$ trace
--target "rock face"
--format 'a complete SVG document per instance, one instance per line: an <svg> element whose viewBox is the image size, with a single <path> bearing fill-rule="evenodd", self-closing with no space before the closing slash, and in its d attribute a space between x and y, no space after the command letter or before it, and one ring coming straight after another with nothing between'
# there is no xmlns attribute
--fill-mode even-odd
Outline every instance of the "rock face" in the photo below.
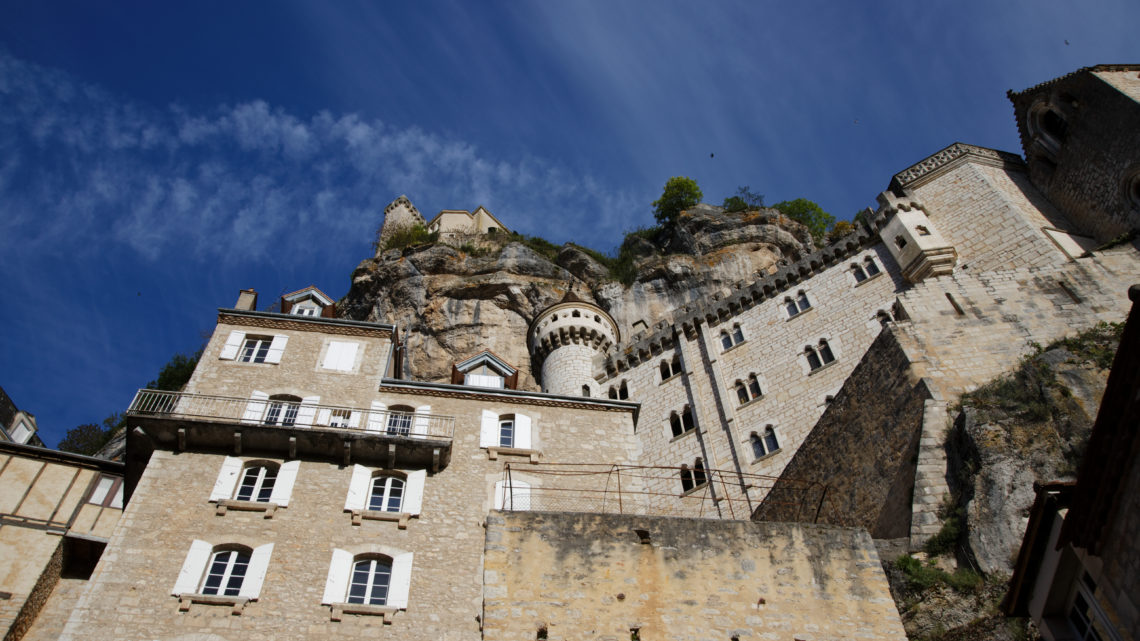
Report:
<svg viewBox="0 0 1140 641"><path fill-rule="evenodd" d="M641 330L640 320L648 327L669 319L674 310L750 281L813 250L811 237L807 229L772 210L730 213L709 205L699 205L681 215L677 229L652 240L632 238L636 277L630 287L611 279L608 268L581 249L569 244L561 248L552 260L531 249L516 236L488 237L478 246L459 249L440 243L401 249L378 250L377 255L361 262L354 272L352 287L339 308L347 318L397 324L406 343L404 370L421 380L448 381L452 364L487 349L520 369L520 388L537 389L525 340L528 325L540 311L559 301L572 286L576 294L599 305L614 318L624 339Z"/></svg>

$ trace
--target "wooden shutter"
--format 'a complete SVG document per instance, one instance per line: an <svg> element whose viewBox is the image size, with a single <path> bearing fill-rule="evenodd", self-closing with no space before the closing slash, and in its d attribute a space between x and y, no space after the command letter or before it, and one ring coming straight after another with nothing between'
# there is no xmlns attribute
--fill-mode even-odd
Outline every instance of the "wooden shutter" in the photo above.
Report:
<svg viewBox="0 0 1140 641"><path fill-rule="evenodd" d="M521 414L515 414L515 428L514 447L522 449L531 449L532 445L532 425L531 420L528 416Z"/></svg>
<svg viewBox="0 0 1140 641"><path fill-rule="evenodd" d="M431 406L426 405L415 408L415 417L412 430L413 435L428 436L429 429Z"/></svg>
<svg viewBox="0 0 1140 641"><path fill-rule="evenodd" d="M199 584L210 558L213 548L210 543L200 540L193 540L176 582L171 593L176 596L195 593L199 590Z"/></svg>
<svg viewBox="0 0 1140 641"><path fill-rule="evenodd" d="M413 552L408 552L393 557L390 583L386 605L398 608L407 608L410 588L411 575L413 560Z"/></svg>
<svg viewBox="0 0 1140 641"><path fill-rule="evenodd" d="M269 395L260 391L254 391L251 395L251 399L247 405L241 422L246 423L259 423L264 415Z"/></svg>
<svg viewBox="0 0 1140 641"><path fill-rule="evenodd" d="M338 369L339 356L343 343L337 341L333 341L329 343L322 365L322 369Z"/></svg>
<svg viewBox="0 0 1140 641"><path fill-rule="evenodd" d="M299 460L285 462L279 467L270 499L270 502L274 503L280 506L288 506L292 491L299 469Z"/></svg>
<svg viewBox="0 0 1140 641"><path fill-rule="evenodd" d="M426 470L415 470L405 471L407 477L405 485L403 504L401 511L410 514L418 515L421 513L423 496L426 476Z"/></svg>
<svg viewBox="0 0 1140 641"><path fill-rule="evenodd" d="M241 347L244 341L245 333L237 330L231 332L222 348L219 358L222 359L232 360L236 358Z"/></svg>
<svg viewBox="0 0 1140 641"><path fill-rule="evenodd" d="M251 599L257 599L265 577L274 545L272 542L258 547L253 550L246 573L239 591L239 596Z"/></svg>
<svg viewBox="0 0 1140 641"><path fill-rule="evenodd" d="M311 427L316 413L316 406L320 400L320 396L312 396L308 397L304 397L298 409L295 426L302 427Z"/></svg>
<svg viewBox="0 0 1140 641"><path fill-rule="evenodd" d="M341 343L341 345L337 367L338 371L351 372L353 368L358 345L357 343Z"/></svg>
<svg viewBox="0 0 1140 641"><path fill-rule="evenodd" d="M499 444L499 415L489 410L483 410L480 437L480 447L497 447Z"/></svg>
<svg viewBox="0 0 1140 641"><path fill-rule="evenodd" d="M333 604L345 602L350 577L352 569L353 557L348 551L334 548L325 587L322 604Z"/></svg>
<svg viewBox="0 0 1140 641"><path fill-rule="evenodd" d="M275 335L268 351L265 362L270 363L280 363L284 351L288 341L288 337L283 335Z"/></svg>
<svg viewBox="0 0 1140 641"><path fill-rule="evenodd" d="M386 422L386 405L379 401L372 401L370 411L368 415L366 426L366 430L378 432L384 431Z"/></svg>
<svg viewBox="0 0 1140 641"><path fill-rule="evenodd" d="M365 505L369 488L369 484L372 474L371 469L360 465L354 465L344 509L347 510L363 510Z"/></svg>
<svg viewBox="0 0 1140 641"><path fill-rule="evenodd" d="M209 501L215 501L232 498L243 466L243 460L236 458L227 456L223 462L221 470L216 480L214 488L210 496Z"/></svg>

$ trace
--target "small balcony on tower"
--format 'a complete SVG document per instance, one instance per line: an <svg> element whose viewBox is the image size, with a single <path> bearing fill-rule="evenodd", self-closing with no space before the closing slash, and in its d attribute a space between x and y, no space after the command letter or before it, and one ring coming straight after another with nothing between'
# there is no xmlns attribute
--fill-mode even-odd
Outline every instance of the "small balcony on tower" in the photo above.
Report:
<svg viewBox="0 0 1140 641"><path fill-rule="evenodd" d="M347 465L352 463L375 464L390 468L425 468L437 471L449 464L455 417L427 413L394 411L374 405L369 408L326 405L255 396L245 398L143 389L137 392L126 413L129 428L127 441L143 439L149 443L139 443L142 450L154 448L182 451L186 450L224 452L232 455L260 454L331 460Z"/></svg>

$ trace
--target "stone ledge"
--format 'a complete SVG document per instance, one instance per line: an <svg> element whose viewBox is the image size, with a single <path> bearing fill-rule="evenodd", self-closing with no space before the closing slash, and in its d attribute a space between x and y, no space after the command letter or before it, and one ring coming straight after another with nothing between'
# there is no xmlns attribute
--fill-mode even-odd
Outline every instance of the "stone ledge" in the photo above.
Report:
<svg viewBox="0 0 1140 641"><path fill-rule="evenodd" d="M357 526L361 525L363 519L394 522L398 522L398 529L407 529L407 525L410 518L417 515L404 512L390 512L374 510L350 510L352 517L352 525Z"/></svg>
<svg viewBox="0 0 1140 641"><path fill-rule="evenodd" d="M368 616L381 616L385 625L391 624L395 613L401 609L396 607L365 604L345 603L332 603L330 610L330 620L334 622L338 622L342 620L344 614L352 614Z"/></svg>
<svg viewBox="0 0 1140 641"><path fill-rule="evenodd" d="M541 451L530 449L491 446L486 448L488 457L488 460L497 460L499 455L518 456L524 456L529 457L531 464L537 464L542 456Z"/></svg>
<svg viewBox="0 0 1140 641"><path fill-rule="evenodd" d="M193 593L185 593L179 596L179 611L184 612L188 611L192 603L211 605L221 605L232 606L232 615L242 615L244 608L251 599L246 597L218 595L209 595Z"/></svg>
<svg viewBox="0 0 1140 641"><path fill-rule="evenodd" d="M222 499L217 502L215 515L220 516L224 516L228 510L249 511L260 511L265 512L264 519L271 519L279 507L285 507L272 502L267 502L247 501L231 499Z"/></svg>

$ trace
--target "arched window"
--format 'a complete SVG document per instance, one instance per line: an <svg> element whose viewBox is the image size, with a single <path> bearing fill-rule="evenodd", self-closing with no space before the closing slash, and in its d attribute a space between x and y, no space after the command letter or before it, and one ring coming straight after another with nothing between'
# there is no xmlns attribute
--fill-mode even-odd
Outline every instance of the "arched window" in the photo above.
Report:
<svg viewBox="0 0 1140 641"><path fill-rule="evenodd" d="M250 562L251 550L247 548L232 548L215 551L210 560L207 572L204 578L199 593L207 595L239 596L240 592Z"/></svg>
<svg viewBox="0 0 1140 641"><path fill-rule="evenodd" d="M579 310L573 310L572 313L572 317L581 317L581 314Z"/></svg>
<svg viewBox="0 0 1140 641"><path fill-rule="evenodd" d="M590 394L590 389L588 385L583 385L582 388L582 396L585 397L590 397L591 393Z"/></svg>
<svg viewBox="0 0 1140 641"><path fill-rule="evenodd" d="M675 411L670 413L669 420L671 430L673 437L679 436L684 433L680 418Z"/></svg>
<svg viewBox="0 0 1140 641"><path fill-rule="evenodd" d="M810 300L807 296L805 291L801 290L797 292L795 299L789 297L785 297L785 306L789 317L795 316L811 308L811 304Z"/></svg>
<svg viewBox="0 0 1140 641"><path fill-rule="evenodd" d="M242 501L269 502L272 496L278 470L277 466L262 462L257 462L244 468L234 499Z"/></svg>
<svg viewBox="0 0 1140 641"><path fill-rule="evenodd" d="M347 602L357 604L386 605L388 600L388 592L391 581L392 563L390 558L382 556L360 558L353 563L352 576L347 597Z"/></svg>
<svg viewBox="0 0 1140 641"><path fill-rule="evenodd" d="M744 341L742 330L739 324L735 324L733 331L733 340L734 344L738 344Z"/></svg>
<svg viewBox="0 0 1140 641"><path fill-rule="evenodd" d="M693 476L687 465L681 465L680 474L682 489L683 492L687 492L694 489Z"/></svg>
<svg viewBox="0 0 1140 641"><path fill-rule="evenodd" d="M798 292L797 299L797 304L801 312L805 311L811 307L811 304L805 292L801 290Z"/></svg>
<svg viewBox="0 0 1140 641"><path fill-rule="evenodd" d="M389 415L387 425L387 433L404 436L410 433L413 421L415 409L410 406L396 405L389 408Z"/></svg>
<svg viewBox="0 0 1140 641"><path fill-rule="evenodd" d="M742 330L739 324L734 324L732 331L722 330L720 335L723 349L727 350L734 346L743 342L744 340Z"/></svg>
<svg viewBox="0 0 1140 641"><path fill-rule="evenodd" d="M614 400L618 400L618 391L612 384L608 389L608 398Z"/></svg>
<svg viewBox="0 0 1140 641"><path fill-rule="evenodd" d="M508 448L515 447L515 424L514 415L504 415L500 417L498 426L499 442L499 446Z"/></svg>
<svg viewBox="0 0 1140 641"><path fill-rule="evenodd" d="M851 266L852 273L855 279L856 283L860 283L867 280L868 276L864 269L859 264L855 264Z"/></svg>
<svg viewBox="0 0 1140 641"><path fill-rule="evenodd" d="M809 366L810 370L814 371L822 366L822 363L818 354L814 348L810 346L805 346L805 353Z"/></svg>
<svg viewBox="0 0 1140 641"><path fill-rule="evenodd" d="M779 443L773 427L770 425L766 427L764 435L764 441L767 452L770 454L780 449Z"/></svg>
<svg viewBox="0 0 1140 641"><path fill-rule="evenodd" d="M369 492L368 511L392 512L396 513L401 512L405 487L404 479L392 476L380 475L373 477Z"/></svg>
<svg viewBox="0 0 1140 641"><path fill-rule="evenodd" d="M707 480L702 460L699 456L695 461L693 469L693 479L694 487L699 487L706 484Z"/></svg>
<svg viewBox="0 0 1140 641"><path fill-rule="evenodd" d="M757 376L754 374L750 374L748 386L749 386L749 390L753 398L759 398L763 395Z"/></svg>
<svg viewBox="0 0 1140 641"><path fill-rule="evenodd" d="M732 337L730 335L726 330L722 330L720 334L722 345L722 349L726 350L732 347L733 345Z"/></svg>
<svg viewBox="0 0 1140 641"><path fill-rule="evenodd" d="M660 372L662 381L668 380L672 375L670 367L668 362L662 361L660 365Z"/></svg>
<svg viewBox="0 0 1140 641"><path fill-rule="evenodd" d="M819 343L819 354L820 358L825 365L836 360L828 343L825 339L821 339Z"/></svg>
<svg viewBox="0 0 1140 641"><path fill-rule="evenodd" d="M670 362L662 361L660 366L662 381L666 380L682 372L681 371L680 356L675 354L673 358Z"/></svg>
<svg viewBox="0 0 1140 641"><path fill-rule="evenodd" d="M734 386L737 393L739 402L741 405L746 404L750 400L748 391L743 381L737 380Z"/></svg>
<svg viewBox="0 0 1140 641"><path fill-rule="evenodd" d="M765 449L763 441L754 431L750 437L750 444L753 452L754 458L758 459L766 455L767 453Z"/></svg>
<svg viewBox="0 0 1140 641"><path fill-rule="evenodd" d="M751 373L746 381L742 380L736 381L735 387L740 404L745 404L762 396L762 391L756 374Z"/></svg>
<svg viewBox="0 0 1140 641"><path fill-rule="evenodd" d="M872 277L880 273L880 269L876 263L873 258L868 256L864 261L865 270L869 277Z"/></svg>
<svg viewBox="0 0 1140 641"><path fill-rule="evenodd" d="M876 314L876 318L883 327L885 327L893 320L887 311L880 310Z"/></svg>
<svg viewBox="0 0 1140 641"><path fill-rule="evenodd" d="M289 395L280 394L271 396L267 408L263 424L268 425L279 425L287 427L295 425L299 406L302 400L300 397Z"/></svg>
<svg viewBox="0 0 1140 641"><path fill-rule="evenodd" d="M681 416L683 428L685 432L695 429L695 424L691 408L686 405L683 409Z"/></svg>
<svg viewBox="0 0 1140 641"><path fill-rule="evenodd" d="M627 384L624 379L621 383L618 393L618 399L625 400L629 398L629 393Z"/></svg>

